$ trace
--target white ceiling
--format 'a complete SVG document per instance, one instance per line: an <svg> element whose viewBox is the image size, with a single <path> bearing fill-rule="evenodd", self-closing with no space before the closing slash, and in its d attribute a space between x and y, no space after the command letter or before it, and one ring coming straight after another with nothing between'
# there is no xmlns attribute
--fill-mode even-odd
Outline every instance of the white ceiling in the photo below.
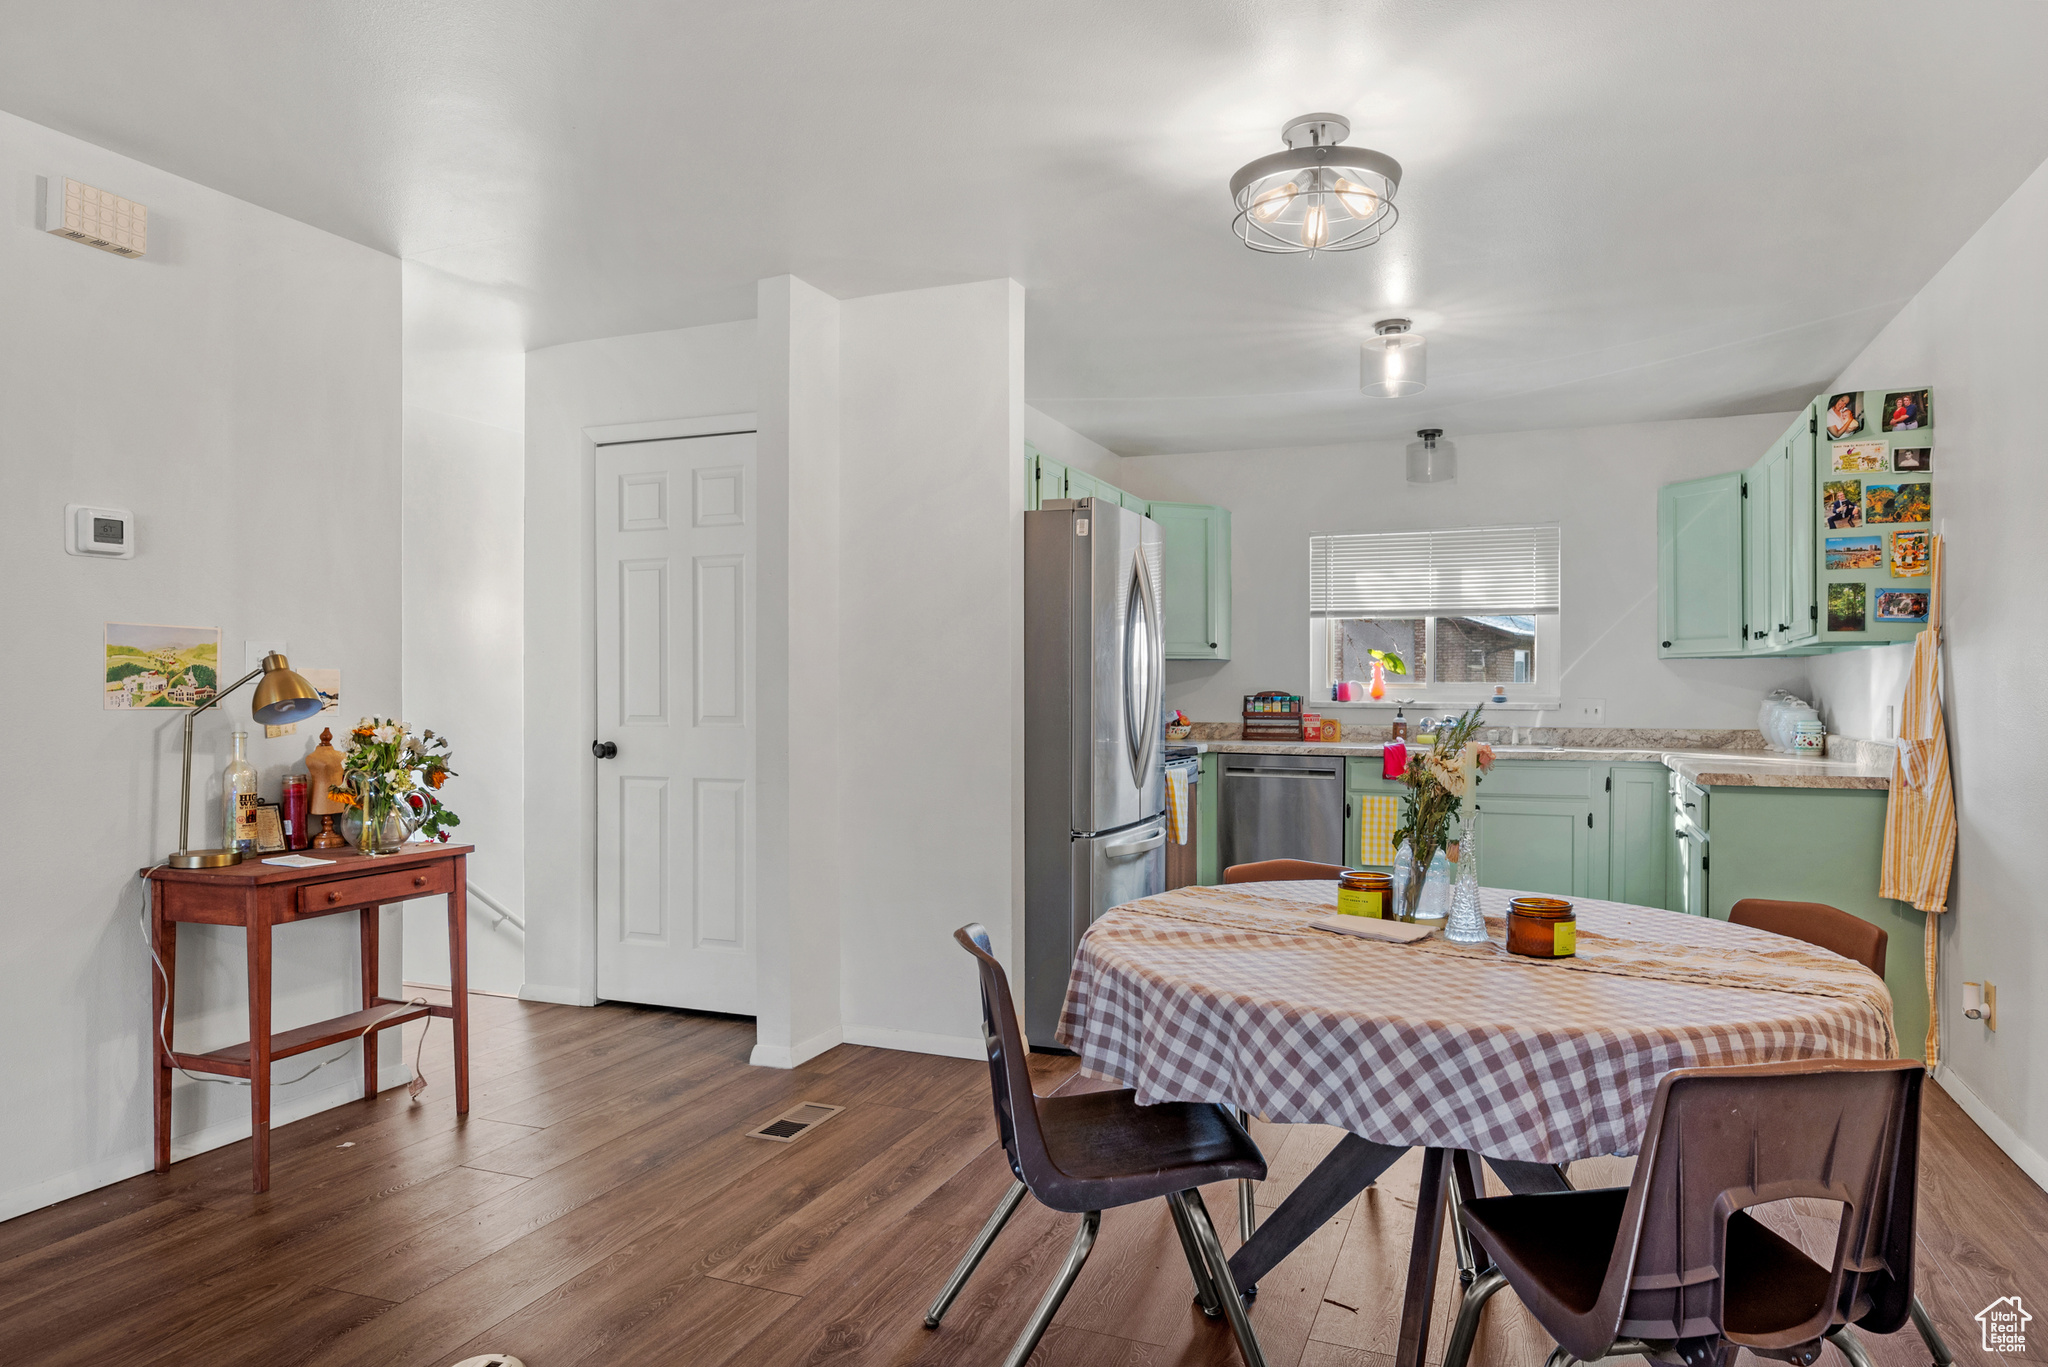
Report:
<svg viewBox="0 0 2048 1367"><path fill-rule="evenodd" d="M520 306L529 346L750 316L755 279L790 271L841 297L1010 275L1029 288L1029 401L1121 453L1228 449L1389 437L1429 424L1464 433L1789 409L1821 387L2048 154L2048 110L2037 76L2048 49L2048 4L1907 0L1405 0L1045 0L702 4L622 0L304 0L290 5L166 0L0 1L0 107L364 243L505 290ZM1314 259L1257 256L1231 236L1226 181L1238 164L1273 150L1289 116L1327 108L1405 166L1399 225L1378 248ZM1414 315L1431 342L1429 390L1399 401L1357 393L1357 340L1394 312Z"/></svg>

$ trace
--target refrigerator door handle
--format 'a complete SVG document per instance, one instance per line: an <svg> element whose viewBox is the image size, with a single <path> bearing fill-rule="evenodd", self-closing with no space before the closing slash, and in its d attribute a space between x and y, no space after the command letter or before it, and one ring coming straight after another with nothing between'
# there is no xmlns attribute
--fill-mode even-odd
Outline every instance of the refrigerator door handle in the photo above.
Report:
<svg viewBox="0 0 2048 1367"><path fill-rule="evenodd" d="M1130 589L1124 625L1123 680L1125 730L1134 783L1143 789L1153 762L1154 748L1160 741L1162 626L1141 546L1132 561Z"/></svg>
<svg viewBox="0 0 2048 1367"><path fill-rule="evenodd" d="M1107 858L1116 859L1132 857L1161 847L1166 842L1163 830L1135 840L1110 844L1103 847L1103 853Z"/></svg>

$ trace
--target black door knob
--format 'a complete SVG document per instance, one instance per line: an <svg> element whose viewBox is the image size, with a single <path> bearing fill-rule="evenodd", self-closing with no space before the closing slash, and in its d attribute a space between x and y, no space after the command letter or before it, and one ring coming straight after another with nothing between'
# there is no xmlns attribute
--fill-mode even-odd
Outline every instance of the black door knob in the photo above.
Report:
<svg viewBox="0 0 2048 1367"><path fill-rule="evenodd" d="M615 743L610 741L594 741L591 748L594 756L599 759L608 759L616 757L617 747Z"/></svg>
<svg viewBox="0 0 2048 1367"><path fill-rule="evenodd" d="M1672 641L1667 640L1662 643L1662 647L1667 649L1672 647Z"/></svg>

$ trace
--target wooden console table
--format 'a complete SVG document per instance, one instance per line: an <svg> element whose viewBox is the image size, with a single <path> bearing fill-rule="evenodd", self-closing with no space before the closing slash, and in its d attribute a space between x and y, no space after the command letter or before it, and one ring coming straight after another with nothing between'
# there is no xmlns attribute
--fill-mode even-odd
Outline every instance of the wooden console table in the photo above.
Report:
<svg viewBox="0 0 2048 1367"><path fill-rule="evenodd" d="M155 1048L155 1171L167 1172L170 1164L171 1085L174 1068L249 1079L251 1086L253 1192L262 1193L269 1187L271 1068L279 1060L360 1037L364 1045L364 1095L372 1098L377 1090L378 1046L375 1030L433 1015L452 1021L456 1111L468 1111L468 1019L466 985L466 857L473 845L421 843L389 856L367 857L346 849L297 852L334 862L304 869L272 865L253 855L237 865L215 869L150 868L152 932L164 972L153 973L152 1028L161 1020L164 1028ZM360 916L362 1010L275 1034L271 1033L272 931L277 925L353 910ZM177 925L182 922L242 926L246 931L250 1035L247 1041L203 1054L176 1052L173 1039ZM422 1006L380 996L378 988L379 907L385 904L446 894L452 1006Z"/></svg>

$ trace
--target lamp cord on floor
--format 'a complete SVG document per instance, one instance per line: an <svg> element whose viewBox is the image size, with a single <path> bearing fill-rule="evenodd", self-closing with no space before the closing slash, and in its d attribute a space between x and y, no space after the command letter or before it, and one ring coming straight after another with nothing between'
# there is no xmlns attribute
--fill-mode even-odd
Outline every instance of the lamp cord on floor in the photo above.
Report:
<svg viewBox="0 0 2048 1367"><path fill-rule="evenodd" d="M154 939L150 915L154 894L154 884L147 874L167 865L167 861L144 871L145 899L139 918L141 931L157 976L165 984L163 1009L157 1013L155 1028L163 1055L179 1073L191 1081L244 1087L253 1086L253 1079L192 1073L177 1062L168 1042L167 1022L172 996L172 985ZM416 1100L428 1086L421 1065L424 1043L433 1018L430 1014L425 1020L416 1051L414 1076L408 1085L409 1095ZM272 1086L291 1086L348 1057L346 1052L337 1054L290 1079L272 1079ZM356 1042L383 1026L389 1016L370 1023L350 1038L335 1042L342 1044ZM402 1007L431 1007L430 1003L421 996L403 1002Z"/></svg>

